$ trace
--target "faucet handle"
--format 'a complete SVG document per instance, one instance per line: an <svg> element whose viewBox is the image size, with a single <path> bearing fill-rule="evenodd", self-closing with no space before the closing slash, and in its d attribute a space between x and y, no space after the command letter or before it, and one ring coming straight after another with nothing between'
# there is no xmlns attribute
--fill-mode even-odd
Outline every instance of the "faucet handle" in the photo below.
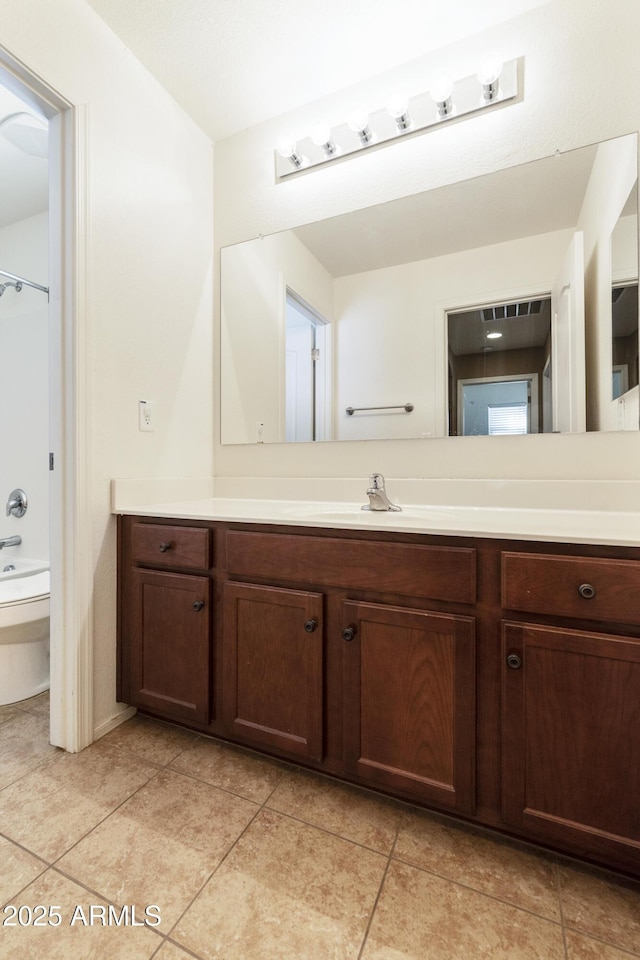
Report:
<svg viewBox="0 0 640 960"><path fill-rule="evenodd" d="M12 515L18 518L22 517L26 512L28 503L26 494L24 490L17 488L10 493L8 501L6 505L6 516Z"/></svg>
<svg viewBox="0 0 640 960"><path fill-rule="evenodd" d="M385 490L385 483L384 476L380 473L372 473L369 479L371 488L375 490Z"/></svg>

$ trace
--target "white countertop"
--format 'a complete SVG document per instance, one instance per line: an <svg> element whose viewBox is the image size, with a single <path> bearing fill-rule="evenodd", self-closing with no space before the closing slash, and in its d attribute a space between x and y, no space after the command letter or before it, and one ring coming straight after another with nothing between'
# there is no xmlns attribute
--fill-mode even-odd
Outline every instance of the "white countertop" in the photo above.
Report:
<svg viewBox="0 0 640 960"><path fill-rule="evenodd" d="M640 512L599 510L539 509L434 505L402 505L402 512L373 512L360 510L360 503L328 501L238 499L214 497L187 501L131 504L114 508L114 513L176 519L240 522L354 530L392 531L407 533L549 541L607 545L640 546Z"/></svg>

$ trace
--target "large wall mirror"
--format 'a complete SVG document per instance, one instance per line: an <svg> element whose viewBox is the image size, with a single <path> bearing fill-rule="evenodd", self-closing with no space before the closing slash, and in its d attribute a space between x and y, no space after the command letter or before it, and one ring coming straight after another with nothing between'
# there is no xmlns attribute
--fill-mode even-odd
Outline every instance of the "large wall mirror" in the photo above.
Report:
<svg viewBox="0 0 640 960"><path fill-rule="evenodd" d="M458 435L638 429L638 247L637 134L633 134L221 249L221 442L242 443L436 437Z"/></svg>

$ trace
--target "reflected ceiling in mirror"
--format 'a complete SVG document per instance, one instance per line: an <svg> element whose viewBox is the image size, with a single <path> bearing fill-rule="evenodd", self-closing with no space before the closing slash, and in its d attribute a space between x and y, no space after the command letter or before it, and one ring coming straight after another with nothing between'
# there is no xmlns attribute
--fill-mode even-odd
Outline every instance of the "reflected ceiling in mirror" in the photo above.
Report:
<svg viewBox="0 0 640 960"><path fill-rule="evenodd" d="M559 301L550 311L562 320L549 338L549 360L555 343L555 371L548 367L549 378L556 385L554 430L584 429L586 403L584 393L585 342L583 314L573 315L585 306L584 271L600 244L597 210L608 205L608 183L615 181L618 152L638 151L636 135L562 154L235 245L221 250L221 434L223 443L251 443L317 439L423 438L460 432L452 426L450 356L456 349L456 337L448 317L503 303L550 298L555 288ZM587 298L587 322L600 322ZM297 320L286 316L291 302L298 306ZM608 177L601 174L604 163L613 165ZM607 252L612 230L607 226ZM297 340L287 333L295 327Z"/></svg>

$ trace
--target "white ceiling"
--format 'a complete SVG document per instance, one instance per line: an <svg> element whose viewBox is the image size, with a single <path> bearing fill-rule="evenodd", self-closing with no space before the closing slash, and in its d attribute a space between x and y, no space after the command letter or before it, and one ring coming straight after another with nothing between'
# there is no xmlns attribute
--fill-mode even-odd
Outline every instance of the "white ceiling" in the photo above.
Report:
<svg viewBox="0 0 640 960"><path fill-rule="evenodd" d="M569 228L575 228L597 148L589 146L415 195L398 199L299 227L292 232L335 278L436 257Z"/></svg>
<svg viewBox="0 0 640 960"><path fill-rule="evenodd" d="M98 14L214 141L222 138L386 71L549 1L545 0L372 0L156 0L86 0Z"/></svg>

